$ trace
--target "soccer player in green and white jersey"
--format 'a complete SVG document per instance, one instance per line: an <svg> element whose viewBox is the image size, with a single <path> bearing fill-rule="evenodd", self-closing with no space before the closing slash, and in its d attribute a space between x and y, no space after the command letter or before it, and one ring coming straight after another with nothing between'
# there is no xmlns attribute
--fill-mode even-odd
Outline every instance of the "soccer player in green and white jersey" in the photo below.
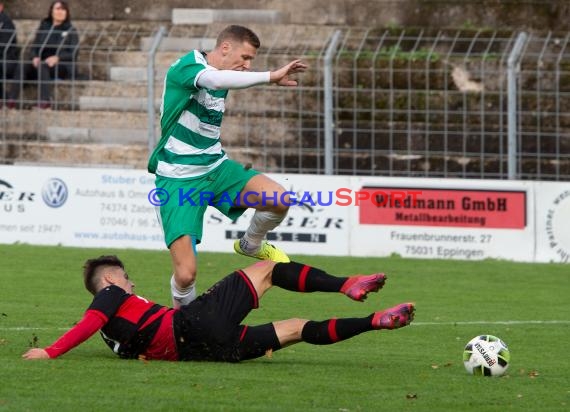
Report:
<svg viewBox="0 0 570 412"><path fill-rule="evenodd" d="M172 260L174 272L170 282L174 307L187 304L194 299L196 294L194 285L197 269L196 244L201 243L204 214L209 202L231 219L238 219L250 204L256 211L244 236L235 242L234 250L238 253L264 260L289 262L288 256L265 240L266 233L278 226L287 214L289 200L283 187L266 176L229 159L223 149L220 140L220 129L224 111L224 102L229 90L267 84L293 87L298 83L289 76L304 71L308 66L299 60L294 60L274 71L250 72L251 63L261 44L256 34L246 27L233 25L224 29L218 36L215 48L208 54L193 50L173 63L166 74L161 107L161 139L149 159L148 170L156 175L157 194L160 199L160 219ZM204 202L203 192L214 193L215 197Z"/></svg>

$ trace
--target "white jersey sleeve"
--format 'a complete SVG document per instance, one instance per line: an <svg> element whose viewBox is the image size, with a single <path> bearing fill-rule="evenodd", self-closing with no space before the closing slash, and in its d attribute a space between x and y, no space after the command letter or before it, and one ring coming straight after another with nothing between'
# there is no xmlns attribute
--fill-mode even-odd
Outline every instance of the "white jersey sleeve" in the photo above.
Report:
<svg viewBox="0 0 570 412"><path fill-rule="evenodd" d="M230 70L218 70L211 68L210 70L205 70L199 74L196 83L199 88L204 88L212 90L220 90L241 89L263 84L269 84L270 80L270 72L246 72Z"/></svg>

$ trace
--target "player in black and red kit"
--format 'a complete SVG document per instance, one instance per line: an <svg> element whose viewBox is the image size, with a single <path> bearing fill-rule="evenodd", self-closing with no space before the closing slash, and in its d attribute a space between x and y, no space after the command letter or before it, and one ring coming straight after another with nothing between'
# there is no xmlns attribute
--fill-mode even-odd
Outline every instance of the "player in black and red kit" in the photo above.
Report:
<svg viewBox="0 0 570 412"><path fill-rule="evenodd" d="M291 319L255 326L242 325L242 321L250 311L258 307L259 298L273 285L292 291L305 292L339 292L358 302L364 300L369 292L376 292L383 286L386 278L384 274L360 275L349 277L335 277L315 268L295 262L285 263L263 261L228 275L191 303L178 310L159 305L133 294L134 285L125 270L122 262L115 256L103 256L86 261L84 268L85 287L94 295L93 301L79 322L49 347L29 349L22 357L26 359L55 358L76 347L98 331L110 348L122 358L136 358L187 361L191 360L236 362L262 356L268 351L275 351L300 341L317 345L330 344L347 339L367 331L379 329L395 329L408 325L414 318L414 306L409 302L359 318L346 318L317 321Z"/></svg>

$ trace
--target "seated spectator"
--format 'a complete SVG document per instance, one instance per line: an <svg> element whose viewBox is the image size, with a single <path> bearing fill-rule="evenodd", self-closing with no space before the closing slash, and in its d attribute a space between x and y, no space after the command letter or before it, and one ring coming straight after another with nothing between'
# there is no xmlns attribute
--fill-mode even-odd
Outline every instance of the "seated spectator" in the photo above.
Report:
<svg viewBox="0 0 570 412"><path fill-rule="evenodd" d="M3 2L0 2L0 108L5 99L5 86L6 80L12 79L14 75L19 57L19 49L17 45L17 39L15 27L11 19L4 11L4 6Z"/></svg>
<svg viewBox="0 0 570 412"><path fill-rule="evenodd" d="M54 79L75 79L75 63L77 55L79 39L78 34L71 22L69 7L65 1L56 1L51 4L47 17L41 21L40 25L36 32L35 38L31 46L31 59L18 69L15 76L17 80L37 80L39 86L38 107L44 109L51 107L51 94L50 85ZM9 106L15 107L21 87L13 87L8 94Z"/></svg>

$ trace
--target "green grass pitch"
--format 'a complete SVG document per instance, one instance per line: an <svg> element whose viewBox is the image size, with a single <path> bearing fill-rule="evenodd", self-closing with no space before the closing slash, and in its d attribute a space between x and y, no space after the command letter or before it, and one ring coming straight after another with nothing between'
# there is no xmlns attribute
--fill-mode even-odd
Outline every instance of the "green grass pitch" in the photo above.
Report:
<svg viewBox="0 0 570 412"><path fill-rule="evenodd" d="M417 309L414 324L400 330L370 332L332 346L314 346L302 343L276 352L271 356L238 364L127 361L116 358L97 335L57 360L23 361L20 356L31 345L46 346L77 321L92 299L82 285L81 268L85 259L111 253L123 259L140 295L164 304L169 304L170 259L167 252L4 245L0 246L0 411L175 411L515 411L570 411L570 381L568 347L570 340L570 266L558 264L526 264L492 260L476 262L367 258L293 256L294 260L320 267L334 274L343 275L383 271L389 276L385 288L362 303L354 302L339 294L302 294L273 289L261 300L260 309L253 312L246 322L254 324L294 317L320 320L332 317L362 316L400 302L414 301ZM465 372L462 362L463 346L477 334L493 334L505 340L511 351L511 364L506 376L499 378L472 377ZM198 289L202 291L232 270L254 263L245 257L229 254L199 253Z"/></svg>

